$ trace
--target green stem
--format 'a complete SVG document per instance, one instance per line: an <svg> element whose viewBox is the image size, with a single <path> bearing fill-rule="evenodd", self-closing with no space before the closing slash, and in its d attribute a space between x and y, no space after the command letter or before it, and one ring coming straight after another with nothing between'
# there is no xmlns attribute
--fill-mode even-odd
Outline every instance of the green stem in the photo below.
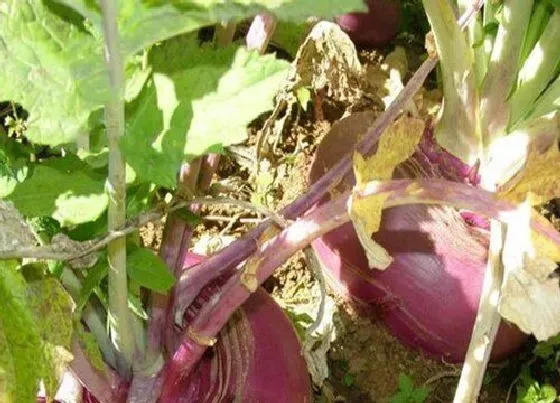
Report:
<svg viewBox="0 0 560 403"><path fill-rule="evenodd" d="M482 23L482 13L477 13L475 17L471 20L466 29L468 41L473 50L474 58L474 64L477 88L479 89L487 70L488 58L484 50L484 35ZM472 5L472 0L458 0L457 4L461 15L465 13Z"/></svg>
<svg viewBox="0 0 560 403"><path fill-rule="evenodd" d="M533 0L504 0L501 21L491 56L487 74L484 81L481 93L481 125L483 142L485 146L491 145L492 139L503 136L508 123L508 108L504 107L516 79L520 56L531 14L526 11L531 9L533 5Z"/></svg>
<svg viewBox="0 0 560 403"><path fill-rule="evenodd" d="M114 0L102 0L100 4L103 12L103 23L106 46L107 64L111 87L111 96L105 107L106 124L109 149L109 174L107 186L107 191L109 196L108 219L108 227L109 231L118 229L124 226L126 217L126 196L125 163L119 147L119 140L124 134L124 124L125 120L124 107L123 62L119 47L119 35L117 23L118 2ZM126 262L126 241L124 237L113 241L108 245L109 283L108 295L109 299L109 320L112 339L117 350L123 355L125 362L125 368L120 368L121 374L128 376L135 351L135 343L131 317L127 302L128 292Z"/></svg>
<svg viewBox="0 0 560 403"><path fill-rule="evenodd" d="M470 45L455 18L455 13L448 0L423 0L424 7L434 34L437 50L440 60L443 82L444 104L442 115L435 129L435 136L440 145L467 164L472 165L480 158L482 152L478 116L478 94L475 75L472 73L474 65L474 56Z"/></svg>
<svg viewBox="0 0 560 403"><path fill-rule="evenodd" d="M558 76L549 86L547 90L543 94L537 101L533 110L523 122L529 122L537 118L539 118L552 112L556 110L560 110L560 76Z"/></svg>
<svg viewBox="0 0 560 403"><path fill-rule="evenodd" d="M553 10L552 6L549 2L549 0L537 0L529 24L527 31L527 33L521 54L520 61L520 65L522 66L542 34Z"/></svg>
<svg viewBox="0 0 560 403"><path fill-rule="evenodd" d="M100 313L96 310L91 302L88 302L84 308L81 317L83 321L87 326L92 334L95 338L104 358L105 362L116 369L118 360L113 346L107 334L105 322L106 322ZM62 274L61 280L64 286L76 301L79 297L82 285L79 279L70 268L65 267Z"/></svg>
<svg viewBox="0 0 560 403"><path fill-rule="evenodd" d="M518 86L510 101L511 109L510 125L516 125L521 120L527 116L537 99L555 77L560 60L560 46L558 42L560 35L560 11L558 8L552 15L543 33L525 62L519 73Z"/></svg>

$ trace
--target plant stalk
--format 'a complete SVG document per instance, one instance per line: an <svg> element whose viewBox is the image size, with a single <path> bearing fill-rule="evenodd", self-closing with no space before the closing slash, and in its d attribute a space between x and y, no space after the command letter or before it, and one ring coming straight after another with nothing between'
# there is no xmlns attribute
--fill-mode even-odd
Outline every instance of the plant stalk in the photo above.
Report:
<svg viewBox="0 0 560 403"><path fill-rule="evenodd" d="M501 259L504 239L503 232L503 224L492 219L489 249L489 254L478 311L471 339L453 402L458 403L464 403L477 402L494 341L498 331L501 319L498 309L504 273Z"/></svg>
<svg viewBox="0 0 560 403"><path fill-rule="evenodd" d="M85 352L80 345L78 340L74 337L71 348L73 359L70 365L70 370L76 377L96 398L101 403L122 403L126 400L124 391L121 387L120 380L116 374L112 374L108 367L102 372L94 368L89 361Z"/></svg>
<svg viewBox="0 0 560 403"><path fill-rule="evenodd" d="M150 316L148 327L148 349L145 362L141 371L136 372L128 396L129 401L140 403L157 402L162 385L161 369L164 362L163 358L166 351L170 352L177 343L177 336L172 322L170 309L173 299L168 295L153 293ZM185 255L191 246L192 232L193 228L176 214L170 213L167 218L160 254L169 268L177 277L181 271ZM209 187L213 174L217 170L220 158L216 153L196 159L181 166L178 181L178 194L191 197L199 192L204 191ZM197 212L200 208L200 204L191 204L190 211Z"/></svg>
<svg viewBox="0 0 560 403"><path fill-rule="evenodd" d="M509 111L505 106L516 80L519 62L530 18L530 13L526 11L531 9L533 5L533 0L505 0L503 4L502 20L498 30L481 94L481 126L484 145L488 147L496 137L504 136L508 125Z"/></svg>
<svg viewBox="0 0 560 403"><path fill-rule="evenodd" d="M511 109L510 125L512 126L517 124L525 118L537 99L547 87L550 81L554 80L558 72L558 67L560 64L560 46L558 46L558 38L560 38L560 9L556 9L550 18L544 31L519 72L518 82L518 86L510 101Z"/></svg>
<svg viewBox="0 0 560 403"><path fill-rule="evenodd" d="M106 62L109 74L111 94L105 108L106 127L109 149L109 174L107 184L107 192L109 197L108 216L108 231L119 229L124 226L126 218L126 195L125 162L119 147L119 140L124 135L125 115L123 94L124 90L123 78L124 70L122 57L119 47L119 34L117 20L119 2L112 0L102 0L100 4L103 12L103 24L106 47ZM122 237L113 241L108 245L109 285L108 291L109 303L109 321L112 339L116 348L123 356L125 363L125 368L118 368L122 375L128 378L136 348L131 316L128 306L128 292L126 262L126 239Z"/></svg>
<svg viewBox="0 0 560 403"><path fill-rule="evenodd" d="M104 318L94 307L90 300L84 307L81 315L81 319L87 326L89 330L96 340L105 362L116 369L118 360L116 352L107 332ZM65 267L62 272L61 281L63 285L68 291L74 300L79 299L80 291L82 286L79 279L70 268Z"/></svg>
<svg viewBox="0 0 560 403"><path fill-rule="evenodd" d="M435 134L438 144L468 165L473 166L482 155L482 147L478 109L479 97L475 74L473 74L474 64L474 53L461 27L456 20L454 11L449 0L423 0L422 2L433 32L440 61L440 66L442 74L444 103L440 119L436 127Z"/></svg>

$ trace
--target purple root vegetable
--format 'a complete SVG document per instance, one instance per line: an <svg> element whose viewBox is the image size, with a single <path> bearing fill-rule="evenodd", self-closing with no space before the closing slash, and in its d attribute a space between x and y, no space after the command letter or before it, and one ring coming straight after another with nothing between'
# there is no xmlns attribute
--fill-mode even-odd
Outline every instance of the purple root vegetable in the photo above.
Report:
<svg viewBox="0 0 560 403"><path fill-rule="evenodd" d="M366 310L378 313L393 335L409 346L420 349L433 356L456 362L463 360L468 347L479 303L488 249L488 231L482 227L470 225L474 220L465 221L458 211L450 207L430 205L407 205L384 209L380 231L372 237L393 256L393 263L384 271L369 268L367 258L351 223L346 224L314 241L313 246L329 281L334 288ZM350 133L340 134L331 131L319 145L309 178L313 183L327 169L338 162L340 156L351 150L356 140ZM463 176L463 182L477 181L478 177L468 170L457 170L450 175L440 171L444 168L449 171L455 161L448 153L430 157L426 145L432 140L429 131L420 145L423 163L417 152L415 166L435 161L432 167L437 176ZM490 359L500 360L515 352L528 337L514 326L502 322ZM337 190L346 191L353 185L353 175L349 175ZM406 168L401 166L400 176L407 176Z"/></svg>
<svg viewBox="0 0 560 403"><path fill-rule="evenodd" d="M301 353L301 348L293 327L284 313L264 289L258 288L230 319L228 323L219 334L215 344L207 350L189 376L164 389L160 403L205 402L218 402L240 401L249 403L266 402L311 402L311 388L305 362ZM205 258L189 253L185 258L184 266L189 267L201 262ZM171 366L165 367L165 372L180 370Z"/></svg>
<svg viewBox="0 0 560 403"><path fill-rule="evenodd" d="M398 32L401 16L401 8L399 0L367 0L368 11L364 13L351 13L345 14L336 18L337 23L350 37L356 44L368 47L377 47L386 45L389 41L395 37Z"/></svg>

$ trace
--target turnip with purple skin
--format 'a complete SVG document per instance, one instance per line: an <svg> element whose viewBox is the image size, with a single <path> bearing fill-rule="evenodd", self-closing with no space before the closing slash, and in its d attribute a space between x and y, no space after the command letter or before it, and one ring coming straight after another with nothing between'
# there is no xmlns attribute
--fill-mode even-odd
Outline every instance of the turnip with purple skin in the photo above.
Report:
<svg viewBox="0 0 560 403"><path fill-rule="evenodd" d="M292 325L282 310L263 288L258 288L231 319L218 336L216 342L199 361L195 370L187 377L176 383L165 382L172 387L165 387L159 402L164 403L234 401L252 403L269 402L288 403L297 401L303 403L311 401L311 387L300 345ZM203 261L204 257L189 253L184 258L184 268L187 269ZM168 377L181 372L181 368L171 364L165 371ZM176 354L189 353L178 347Z"/></svg>
<svg viewBox="0 0 560 403"><path fill-rule="evenodd" d="M399 26L401 19L401 6L399 0L367 0L368 11L365 13L351 13L345 14L336 18L337 23L350 37L357 45L368 47L377 47L386 45L389 41L395 37L398 32Z"/></svg>
<svg viewBox="0 0 560 403"><path fill-rule="evenodd" d="M367 258L352 224L348 223L316 240L313 245L330 283L337 291L349 298L363 308L381 313L382 319L394 335L407 345L421 349L431 355L455 362L463 360L468 347L481 293L488 248L488 230L468 225L455 209L440 206L409 205L389 208L383 212L380 230L373 237L395 260L384 272L369 268ZM324 138L318 148L310 173L311 182L317 181L321 174L337 163L341 156L352 150L357 139L357 133L344 132L333 130ZM518 349L527 337L514 326L503 322L492 353L492 360L503 359ZM348 175L337 190L349 190L354 183L353 176ZM404 165L399 171L399 177L407 176Z"/></svg>

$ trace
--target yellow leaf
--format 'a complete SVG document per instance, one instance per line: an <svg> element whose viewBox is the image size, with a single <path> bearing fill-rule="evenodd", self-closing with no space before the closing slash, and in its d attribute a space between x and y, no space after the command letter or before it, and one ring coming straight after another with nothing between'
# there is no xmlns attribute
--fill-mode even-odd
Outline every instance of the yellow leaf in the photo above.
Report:
<svg viewBox="0 0 560 403"><path fill-rule="evenodd" d="M372 156L366 159L358 152L354 153L354 171L358 187L359 186L374 180L383 180L390 179L396 166L409 158L415 151L416 146L420 140L422 136L425 124L422 119L403 116L383 133L379 141L377 152Z"/></svg>
<svg viewBox="0 0 560 403"><path fill-rule="evenodd" d="M354 171L357 184L354 190L362 190L368 182L376 180L387 180L391 178L396 167L414 154L416 147L423 134L424 126L424 120L403 116L384 132L379 140L377 152L372 156L366 159L357 151L354 155ZM378 231L380 225L383 206L389 194L381 194L362 198L352 196L349 205L349 214L363 247L366 251L370 266L383 270L390 264L392 260L387 251L370 239L371 234Z"/></svg>
<svg viewBox="0 0 560 403"><path fill-rule="evenodd" d="M553 199L560 197L560 152L556 146L552 146L546 153L540 154L533 152L528 156L527 163L525 167L520 174L512 179L509 183L505 185L503 190L498 194L500 198L513 202L518 203L528 200L531 205L536 205L541 204Z"/></svg>
<svg viewBox="0 0 560 403"><path fill-rule="evenodd" d="M372 156L366 159L358 152L354 153L354 171L357 184L355 189L360 189L369 182L376 180L387 180L391 178L395 167L406 160L414 154L416 146L422 137L425 124L422 119L403 116L383 133L379 141L377 152ZM368 233L372 233L378 231L383 205L389 195L377 195L361 199L353 198L350 207L352 216L360 219Z"/></svg>

